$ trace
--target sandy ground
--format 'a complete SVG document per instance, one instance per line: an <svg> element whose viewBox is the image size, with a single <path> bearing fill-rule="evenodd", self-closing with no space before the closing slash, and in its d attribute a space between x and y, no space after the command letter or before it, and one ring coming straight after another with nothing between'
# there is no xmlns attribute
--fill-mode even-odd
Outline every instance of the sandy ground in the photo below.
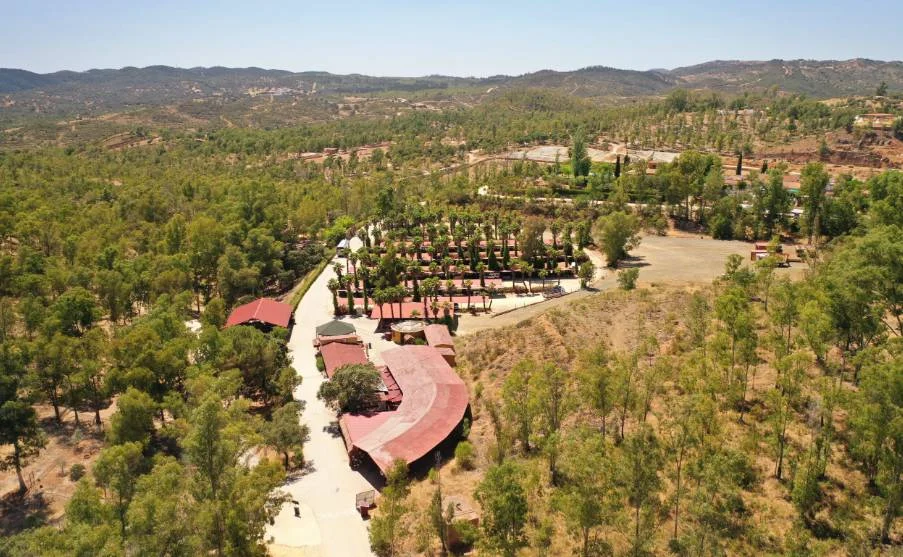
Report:
<svg viewBox="0 0 903 557"><path fill-rule="evenodd" d="M270 542L272 554L282 556L298 555L331 557L360 556L371 555L367 525L354 508L355 494L374 488L366 478L349 467L348 458L338 428L335 413L315 396L324 378L315 366L315 350L312 343L315 327L333 318L331 294L326 285L335 275L331 266L327 266L300 303L295 314L295 325L288 345L294 367L304 380L295 392L295 397L306 405L301 420L310 427L310 436L304 448L307 467L301 476L288 482L283 489L294 501L283 506L273 525L267 528L266 539ZM300 517L295 516L295 501L300 511Z"/></svg>
<svg viewBox="0 0 903 557"><path fill-rule="evenodd" d="M653 236L647 235L642 238L640 246L631 252L632 258L621 267L639 267L639 285L647 285L652 282L674 284L697 282L709 283L723 273L726 259L730 254L740 254L748 264L750 252L754 246L751 242L715 240L708 237L688 236ZM777 276L799 276L807 266L802 263L793 263L790 268L779 268L776 272ZM610 272L599 287L604 288L616 285L616 273Z"/></svg>
<svg viewBox="0 0 903 557"><path fill-rule="evenodd" d="M538 146L530 149L514 151L506 154L505 157L510 159L519 160L523 159L550 163L554 163L557 159L561 163L569 162L569 147L561 145L548 145L544 146ZM592 148L587 148L587 154L593 162L606 162L613 161L616 156L612 153Z"/></svg>
<svg viewBox="0 0 903 557"><path fill-rule="evenodd" d="M707 237L683 236L644 236L639 247L632 251L630 261L622 264L620 268L636 267L640 269L637 286L662 285L679 285L693 283L709 283L723 273L726 259L731 254L741 254L747 263L753 244L745 242L715 240ZM606 268L603 256L595 250L585 250L597 268L597 275L590 284L592 289L573 292L565 296L500 314L497 306L498 300L493 302L493 314L462 319L457 330L457 335L467 335L477 332L516 324L547 311L598 291L617 288L617 271ZM780 268L776 270L777 276L800 278L807 267L804 263L793 263L790 268Z"/></svg>
<svg viewBox="0 0 903 557"><path fill-rule="evenodd" d="M59 425L54 422L52 408L47 404L37 404L36 408L40 424L46 436L46 445L35 458L31 459L23 469L23 474L29 490L24 498L17 496L18 480L13 468L0 473L0 535L7 535L16 532L25 525L37 519L54 523L63 517L65 506L75 490L76 483L70 479L69 472L73 464L80 463L90 470L104 444L104 432L93 425L93 412L80 411L81 427L76 429L73 412L68 408L61 408L63 424ZM110 417L117 410L114 402L100 411L104 427L108 426ZM11 446L7 445L0 448L0 458L6 457L11 451Z"/></svg>

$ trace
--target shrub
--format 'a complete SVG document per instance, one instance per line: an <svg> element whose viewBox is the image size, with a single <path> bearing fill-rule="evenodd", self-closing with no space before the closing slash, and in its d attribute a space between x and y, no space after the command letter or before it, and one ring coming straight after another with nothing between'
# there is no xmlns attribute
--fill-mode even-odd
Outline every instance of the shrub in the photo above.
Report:
<svg viewBox="0 0 903 557"><path fill-rule="evenodd" d="M461 441L457 446L455 450L455 459L457 463L462 469L469 470L474 469L474 452L473 445L467 441Z"/></svg>
<svg viewBox="0 0 903 557"><path fill-rule="evenodd" d="M451 528L456 534L456 539L452 549L458 553L464 553L475 545L479 538L479 529L476 525L464 520L456 520L451 524Z"/></svg>
<svg viewBox="0 0 903 557"><path fill-rule="evenodd" d="M303 448L303 446L297 446L293 451L291 458L291 463L293 468L298 469L303 467L305 463Z"/></svg>
<svg viewBox="0 0 903 557"><path fill-rule="evenodd" d="M319 372L325 372L325 363L323 358L322 355L318 354L316 356L316 366Z"/></svg>
<svg viewBox="0 0 903 557"><path fill-rule="evenodd" d="M617 280L620 287L624 290L633 290L636 286L637 278L638 280L639 269L635 268L623 269L618 273Z"/></svg>
<svg viewBox="0 0 903 557"><path fill-rule="evenodd" d="M69 473L69 478L72 482L76 482L83 477L86 473L86 467L80 463L76 463L71 466Z"/></svg>

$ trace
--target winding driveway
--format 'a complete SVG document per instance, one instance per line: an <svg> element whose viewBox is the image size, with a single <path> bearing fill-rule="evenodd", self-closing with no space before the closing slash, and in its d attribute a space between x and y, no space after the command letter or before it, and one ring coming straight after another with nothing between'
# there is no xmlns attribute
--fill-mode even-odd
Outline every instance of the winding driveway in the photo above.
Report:
<svg viewBox="0 0 903 557"><path fill-rule="evenodd" d="M315 327L333 318L331 294L327 287L328 281L336 275L330 264L314 282L295 311L295 325L288 343L292 364L303 381L295 392L295 398L305 404L301 419L310 429L310 436L304 447L307 468L300 476L289 481L283 488L293 501L283 506L274 523L266 529L270 552L274 556L309 556L338 557L371 555L367 526L355 509L355 494L374 488L363 476L349 467L347 454L338 428L336 414L315 396L321 384L325 379L315 366L315 350L312 343ZM354 237L351 248L358 249L360 241ZM335 260L344 263L343 257ZM296 506L300 516L296 516Z"/></svg>

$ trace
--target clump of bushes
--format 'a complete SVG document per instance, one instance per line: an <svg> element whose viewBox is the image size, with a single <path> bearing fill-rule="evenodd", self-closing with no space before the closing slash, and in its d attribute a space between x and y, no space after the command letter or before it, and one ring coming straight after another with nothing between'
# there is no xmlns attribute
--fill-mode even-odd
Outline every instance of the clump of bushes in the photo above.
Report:
<svg viewBox="0 0 903 557"><path fill-rule="evenodd" d="M474 467L474 449L472 444L468 441L461 441L457 446L455 450L455 459L459 467L465 470L472 470Z"/></svg>
<svg viewBox="0 0 903 557"><path fill-rule="evenodd" d="M70 468L69 475L69 479L73 482L78 482L81 478L85 476L86 472L86 468L83 464L79 463L74 463Z"/></svg>
<svg viewBox="0 0 903 557"><path fill-rule="evenodd" d="M620 288L627 291L635 289L639 273L639 269L635 268L623 269L618 273L617 280Z"/></svg>

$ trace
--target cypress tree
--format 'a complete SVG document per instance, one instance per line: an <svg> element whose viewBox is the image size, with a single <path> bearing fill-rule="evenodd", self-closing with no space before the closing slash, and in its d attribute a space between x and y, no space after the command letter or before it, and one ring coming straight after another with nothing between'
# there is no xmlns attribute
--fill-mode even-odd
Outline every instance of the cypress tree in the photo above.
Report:
<svg viewBox="0 0 903 557"><path fill-rule="evenodd" d="M736 175L739 176L742 174L742 168L743 156L742 152L740 152L736 169Z"/></svg>
<svg viewBox="0 0 903 557"><path fill-rule="evenodd" d="M761 172L762 174L766 174L768 170L768 165L767 160L764 160L762 165Z"/></svg>
<svg viewBox="0 0 903 557"><path fill-rule="evenodd" d="M616 163L614 173L615 178L619 178L620 176L621 170L621 166L620 155L616 155Z"/></svg>

